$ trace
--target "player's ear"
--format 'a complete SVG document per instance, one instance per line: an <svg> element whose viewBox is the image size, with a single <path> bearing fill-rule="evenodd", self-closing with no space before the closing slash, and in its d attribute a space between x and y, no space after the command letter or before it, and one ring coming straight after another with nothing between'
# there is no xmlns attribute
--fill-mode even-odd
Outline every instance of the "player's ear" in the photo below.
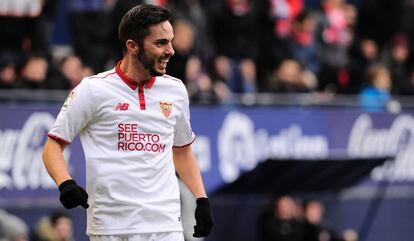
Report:
<svg viewBox="0 0 414 241"><path fill-rule="evenodd" d="M139 49L138 44L134 41L130 39L129 38L126 42L126 45L128 52L133 52L137 54L138 54Z"/></svg>

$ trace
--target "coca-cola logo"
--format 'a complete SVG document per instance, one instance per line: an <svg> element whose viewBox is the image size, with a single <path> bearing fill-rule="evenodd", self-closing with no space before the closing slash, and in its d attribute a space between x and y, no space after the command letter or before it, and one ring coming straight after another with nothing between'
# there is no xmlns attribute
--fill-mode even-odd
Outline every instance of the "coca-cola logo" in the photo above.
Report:
<svg viewBox="0 0 414 241"><path fill-rule="evenodd" d="M55 184L48 174L43 164L42 157L43 147L47 132L52 126L55 120L54 116L46 112L35 112L28 117L21 129L8 129L0 130L0 189L18 190L31 189L47 189L56 188ZM66 148L65 153L66 160L69 160L69 148Z"/></svg>
<svg viewBox="0 0 414 241"><path fill-rule="evenodd" d="M355 158L374 157L394 156L395 159L386 161L383 165L374 169L371 174L371 179L378 181L384 180L393 181L413 181L414 179L414 120L412 116L406 115L397 116L392 123L389 128L374 128L372 116L366 115L361 115L355 121L351 130L348 142L348 155Z"/></svg>

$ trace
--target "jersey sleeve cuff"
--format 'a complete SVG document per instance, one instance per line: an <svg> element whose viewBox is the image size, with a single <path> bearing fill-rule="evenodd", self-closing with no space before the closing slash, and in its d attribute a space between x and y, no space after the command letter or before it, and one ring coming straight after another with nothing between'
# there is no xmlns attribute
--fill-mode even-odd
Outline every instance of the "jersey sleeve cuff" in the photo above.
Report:
<svg viewBox="0 0 414 241"><path fill-rule="evenodd" d="M195 141L196 137L194 136L191 141L187 144L181 145L180 146L174 145L173 148L182 148L190 145Z"/></svg>
<svg viewBox="0 0 414 241"><path fill-rule="evenodd" d="M65 144L71 144L71 142L57 136L50 133L46 134L49 135L47 136L59 142L61 142Z"/></svg>

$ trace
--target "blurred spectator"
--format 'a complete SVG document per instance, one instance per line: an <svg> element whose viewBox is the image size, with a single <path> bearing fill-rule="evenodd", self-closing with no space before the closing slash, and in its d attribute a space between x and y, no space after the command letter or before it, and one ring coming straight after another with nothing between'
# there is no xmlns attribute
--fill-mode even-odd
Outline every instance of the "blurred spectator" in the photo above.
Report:
<svg viewBox="0 0 414 241"><path fill-rule="evenodd" d="M343 7L343 12L346 24L349 31L352 36L355 36L355 33L357 26L358 11L356 7L357 6L355 6L351 4L344 4Z"/></svg>
<svg viewBox="0 0 414 241"><path fill-rule="evenodd" d="M346 229L348 230L344 230L344 232L342 234L344 241L358 241L359 237L356 231L352 229Z"/></svg>
<svg viewBox="0 0 414 241"><path fill-rule="evenodd" d="M17 61L15 56L11 53L7 51L3 51L5 52L0 53L0 89L7 89L14 88L16 84L17 76L16 67Z"/></svg>
<svg viewBox="0 0 414 241"><path fill-rule="evenodd" d="M73 225L72 220L69 215L65 212L57 211L53 211L50 215L46 217L42 217L36 224L34 232L32 236L32 240L37 241L74 241L73 236Z"/></svg>
<svg viewBox="0 0 414 241"><path fill-rule="evenodd" d="M173 19L183 19L191 23L194 27L195 34L194 35L194 53L203 63L207 63L209 61L213 58L213 49L212 42L208 33L209 25L207 17L205 8L201 4L199 0L168 0L166 7L170 9L173 15Z"/></svg>
<svg viewBox="0 0 414 241"><path fill-rule="evenodd" d="M27 60L21 69L19 78L16 85L16 88L25 89L48 89L47 76L49 65L48 61L44 55L38 54L34 54L29 56Z"/></svg>
<svg viewBox="0 0 414 241"><path fill-rule="evenodd" d="M110 9L113 1L91 0L71 0L69 3L69 19L72 44L76 55L80 57L87 66L91 66L94 72L100 72L106 69L106 64L110 56L110 52L108 49L107 41L109 37L109 11L106 11L106 8Z"/></svg>
<svg viewBox="0 0 414 241"><path fill-rule="evenodd" d="M268 91L272 92L285 93L302 93L309 92L315 89L317 84L316 78L311 72L304 70L300 63L295 60L291 59L286 59L275 69L273 74L269 80Z"/></svg>
<svg viewBox="0 0 414 241"><path fill-rule="evenodd" d="M346 4L344 0L322 0L322 13L323 17L322 26L320 27L321 49L320 47L321 71L319 77L320 89L331 92L337 92L344 86L348 84L349 78L346 68L348 63L348 48L352 42L353 34L353 30L352 28L355 20L348 17L352 16L356 17L356 14L349 13L349 11L356 11L354 7Z"/></svg>
<svg viewBox="0 0 414 241"><path fill-rule="evenodd" d="M194 27L191 23L186 20L182 19L176 19L173 24L174 30L175 35L172 43L174 48L175 52L174 56L172 56L167 68L167 73L180 79L187 85L188 80L188 76L186 76L186 71L188 60L191 58L197 58L194 54L194 50L195 32Z"/></svg>
<svg viewBox="0 0 414 241"><path fill-rule="evenodd" d="M326 227L326 224L323 223L323 217L325 210L325 208L322 202L315 200L310 200L305 205L305 214L306 220L310 226L310 232L314 240L321 241L343 241L343 239L332 230Z"/></svg>
<svg viewBox="0 0 414 241"><path fill-rule="evenodd" d="M258 53L259 56L257 61L258 65L257 78L258 76L258 88L263 91L268 91L266 81L272 73L275 67L279 65L284 59L292 57L288 41L286 37L290 35L291 22L298 13L302 10L303 4L303 0L297 1L280 1L282 4L275 4L279 1L265 0L267 1L257 1L261 3L258 7L259 15L259 24L260 28L259 35L259 48ZM278 21L285 21L282 19L290 19L285 23L290 23L286 29L288 30L288 35L283 36L277 29ZM291 2L292 6L288 3ZM284 23L279 26L285 25Z"/></svg>
<svg viewBox="0 0 414 241"><path fill-rule="evenodd" d="M255 60L258 49L258 19L256 6L254 1L248 0L227 0L214 8L211 12L209 21L212 29L212 33L216 54L214 61L214 72L219 80L225 81L233 92L242 93L251 93L256 91L256 67Z"/></svg>
<svg viewBox="0 0 414 241"><path fill-rule="evenodd" d="M222 103L227 103L231 100L232 94L232 93L227 84L221 81L215 81L213 85L214 93L218 101Z"/></svg>
<svg viewBox="0 0 414 241"><path fill-rule="evenodd" d="M187 64L186 73L188 79L187 87L189 96L191 100L201 103L207 103L224 102L228 101L231 96L231 92L225 83L218 81L214 83L208 75L204 74L201 70L201 61L197 58L190 58Z"/></svg>
<svg viewBox="0 0 414 241"><path fill-rule="evenodd" d="M212 81L209 76L203 73L200 59L195 57L191 57L186 64L186 76L188 93L191 100L196 101L213 102L217 99L214 93Z"/></svg>
<svg viewBox="0 0 414 241"><path fill-rule="evenodd" d="M28 229L27 225L23 220L16 216L6 212L6 211L0 209L0 240L9 241L28 241Z"/></svg>
<svg viewBox="0 0 414 241"><path fill-rule="evenodd" d="M227 94L222 95L216 94L214 86L215 86L210 77L206 74L205 67L202 62L201 59L194 54L194 49L195 35L194 26L188 21L184 19L176 19L174 22L174 28L175 36L172 44L175 50L175 53L170 62L167 68L168 74L175 76L183 81L187 88L190 99L194 101L210 103L226 99L228 98Z"/></svg>
<svg viewBox="0 0 414 241"><path fill-rule="evenodd" d="M391 89L391 79L390 74L388 70L385 66L380 64L372 65L367 71L366 78L367 85L360 93L360 102L362 107L364 111L373 112L384 111L387 104L391 99L390 91Z"/></svg>
<svg viewBox="0 0 414 241"><path fill-rule="evenodd" d="M24 89L61 89L65 90L69 89L69 83L62 75L59 70L54 65L50 63L49 59L44 54L40 53L34 53L29 55L23 60L18 72L18 77L15 85L14 86L15 88Z"/></svg>
<svg viewBox="0 0 414 241"><path fill-rule="evenodd" d="M269 0L270 6L270 11L269 9L271 15L274 20L274 31L277 37L283 39L289 37L292 31L291 30L294 20L302 11L304 7L304 3L303 0Z"/></svg>
<svg viewBox="0 0 414 241"><path fill-rule="evenodd" d="M214 64L215 72L217 76L217 81L221 81L225 83L229 86L231 91L237 93L252 93L256 92L256 65L253 59L244 59L240 61L238 60L233 61L233 60L225 56L219 56L214 59Z"/></svg>
<svg viewBox="0 0 414 241"><path fill-rule="evenodd" d="M273 210L269 212L265 212L260 224L260 240L267 241L317 241L312 239L306 227L303 222L298 215L298 206L294 199L290 196L281 196L275 200Z"/></svg>
<svg viewBox="0 0 414 241"><path fill-rule="evenodd" d="M0 51L8 50L16 56L14 57L19 57L25 54L29 54L34 51L48 53L49 47L47 42L48 38L47 34L44 30L44 26L42 24L42 8L45 1L39 0L22 0L18 1L14 0L2 0L0 3L0 37Z"/></svg>
<svg viewBox="0 0 414 241"><path fill-rule="evenodd" d="M292 56L302 64L306 68L310 70L313 74L318 75L320 68L319 53L319 48L318 44L315 39L316 23L314 17L309 11L304 11L298 15L293 24L291 37L289 43L290 51L292 52Z"/></svg>
<svg viewBox="0 0 414 241"><path fill-rule="evenodd" d="M69 89L73 89L74 88L81 82L84 77L88 76L93 75L93 70L84 66L80 58L75 55L70 55L63 58L60 63L60 70L66 80L69 84Z"/></svg>
<svg viewBox="0 0 414 241"><path fill-rule="evenodd" d="M50 217L51 223L57 237L57 241L72 241L73 239L73 225L72 221L70 217L67 213L63 212L55 212L50 215Z"/></svg>
<svg viewBox="0 0 414 241"><path fill-rule="evenodd" d="M373 39L367 38L363 38L358 41L355 41L355 46L351 49L350 54L351 61L349 65L350 73L350 81L348 86L345 91L345 93L355 94L359 92L362 86L364 79L364 75L369 67L373 64L379 61L379 51L377 43Z"/></svg>
<svg viewBox="0 0 414 241"><path fill-rule="evenodd" d="M316 225L320 225L322 222L323 217L325 209L323 204L320 202L316 200L313 200L306 203L305 204L305 216L307 221L312 224Z"/></svg>
<svg viewBox="0 0 414 241"><path fill-rule="evenodd" d="M409 46L409 41L406 35L402 33L396 33L391 39L389 48L384 51L383 61L387 67L390 71L392 83L392 87L391 92L393 94L400 94L405 90L403 90L406 85L407 80L409 79L408 66L408 61L410 49Z"/></svg>
<svg viewBox="0 0 414 241"><path fill-rule="evenodd" d="M351 50L350 53L351 60L350 65L350 82L347 93L356 94L361 88L364 80L364 76L368 68L379 61L379 51L377 43L372 39L365 37L356 42L356 43Z"/></svg>

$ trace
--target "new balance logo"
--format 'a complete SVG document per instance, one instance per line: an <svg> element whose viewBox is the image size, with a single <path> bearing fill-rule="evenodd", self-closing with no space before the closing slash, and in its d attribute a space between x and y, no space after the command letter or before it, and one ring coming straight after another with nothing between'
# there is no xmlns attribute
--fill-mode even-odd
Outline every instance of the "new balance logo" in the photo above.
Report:
<svg viewBox="0 0 414 241"><path fill-rule="evenodd" d="M118 103L115 109L115 111L123 111L128 110L129 106L129 103Z"/></svg>

